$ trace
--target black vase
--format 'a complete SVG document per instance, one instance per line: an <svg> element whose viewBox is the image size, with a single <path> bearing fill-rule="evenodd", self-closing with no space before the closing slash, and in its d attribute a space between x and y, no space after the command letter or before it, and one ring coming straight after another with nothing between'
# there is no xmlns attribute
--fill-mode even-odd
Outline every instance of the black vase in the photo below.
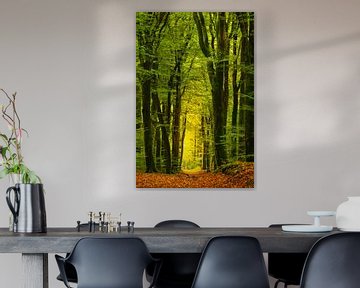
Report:
<svg viewBox="0 0 360 288"><path fill-rule="evenodd" d="M43 233L47 232L46 215L45 203L43 185L41 184L15 184L15 186L9 187L6 192L6 200L10 210L11 210L14 219L13 224L13 232L30 233ZM12 198L11 196L12 192L14 194Z"/></svg>

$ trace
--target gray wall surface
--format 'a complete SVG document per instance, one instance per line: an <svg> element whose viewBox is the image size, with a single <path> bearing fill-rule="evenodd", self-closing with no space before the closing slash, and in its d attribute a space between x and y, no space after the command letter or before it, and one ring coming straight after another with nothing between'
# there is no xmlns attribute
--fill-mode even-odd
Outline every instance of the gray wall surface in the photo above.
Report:
<svg viewBox="0 0 360 288"><path fill-rule="evenodd" d="M350 195L359 195L360 155L360 94L360 17L360 2L356 0L246 0L230 1L200 0L194 1L96 0L0 0L0 86L10 92L18 91L18 107L23 126L31 135L23 141L25 160L42 178L46 189L48 226L74 226L77 220L85 221L89 210L122 213L124 221L131 220L136 222L136 226L151 226L166 218L184 218L192 220L203 226L266 226L272 223L293 222L311 223L312 219L305 212L309 210L333 210ZM162 189L150 190L135 188L135 11L196 11L255 11L256 23L256 121L256 188L245 190L223 190L219 189L181 190ZM20 255L0 255L0 277L4 287L21 287ZM0 182L0 189L4 192L0 207L0 226L8 226L8 209L5 202L5 190L10 183L5 179ZM49 258L50 268L50 287L63 287L55 279L57 272L52 254ZM335 224L334 218L323 222Z"/></svg>

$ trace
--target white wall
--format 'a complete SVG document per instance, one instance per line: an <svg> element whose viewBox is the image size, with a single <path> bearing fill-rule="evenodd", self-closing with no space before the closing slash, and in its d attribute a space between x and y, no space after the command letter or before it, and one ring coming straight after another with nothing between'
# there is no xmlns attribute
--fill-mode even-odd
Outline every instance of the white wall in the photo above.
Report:
<svg viewBox="0 0 360 288"><path fill-rule="evenodd" d="M137 226L151 226L165 218L185 218L196 221L202 226L265 226L277 222L312 222L306 214L307 210L333 210L349 195L359 195L360 155L360 94L360 19L358 15L360 2L356 0L272 0L214 1L204 0L191 1L105 0L0 0L0 86L10 92L17 91L19 108L24 126L31 135L24 143L24 154L28 163L42 178L47 192L46 197L48 226L74 226L77 219L85 221L89 210L103 210L123 213L123 220L134 220ZM156 190L135 189L135 12L148 10L177 11L209 10L256 11L256 188L249 190L223 190L219 189L183 190L160 189ZM19 287L20 259L19 255L0 255L0 277L4 287ZM0 226L7 226L8 212L4 197L0 204ZM50 287L62 287L54 278L57 273L52 255L50 255ZM3 179L0 188L4 191L9 184Z"/></svg>

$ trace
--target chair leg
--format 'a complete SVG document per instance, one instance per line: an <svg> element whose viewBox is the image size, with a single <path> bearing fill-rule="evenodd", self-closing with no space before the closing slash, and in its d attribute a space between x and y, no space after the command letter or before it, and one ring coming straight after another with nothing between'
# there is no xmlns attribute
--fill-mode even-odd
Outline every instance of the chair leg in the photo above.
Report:
<svg viewBox="0 0 360 288"><path fill-rule="evenodd" d="M287 283L280 280L277 280L274 285L274 288L277 288L279 284L280 283L284 283L284 286L282 287L287 288L288 287Z"/></svg>

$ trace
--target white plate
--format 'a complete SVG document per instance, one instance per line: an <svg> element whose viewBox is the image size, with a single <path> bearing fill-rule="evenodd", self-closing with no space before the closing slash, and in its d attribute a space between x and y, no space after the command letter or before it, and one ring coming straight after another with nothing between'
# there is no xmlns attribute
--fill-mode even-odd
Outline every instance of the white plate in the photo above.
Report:
<svg viewBox="0 0 360 288"><path fill-rule="evenodd" d="M309 211L306 213L310 216L319 216L317 217L324 216L335 216L336 214L336 212L334 211Z"/></svg>
<svg viewBox="0 0 360 288"><path fill-rule="evenodd" d="M312 225L282 225L282 229L283 231L292 232L327 232L332 231L333 227L331 226L326 226L322 225L318 226Z"/></svg>

